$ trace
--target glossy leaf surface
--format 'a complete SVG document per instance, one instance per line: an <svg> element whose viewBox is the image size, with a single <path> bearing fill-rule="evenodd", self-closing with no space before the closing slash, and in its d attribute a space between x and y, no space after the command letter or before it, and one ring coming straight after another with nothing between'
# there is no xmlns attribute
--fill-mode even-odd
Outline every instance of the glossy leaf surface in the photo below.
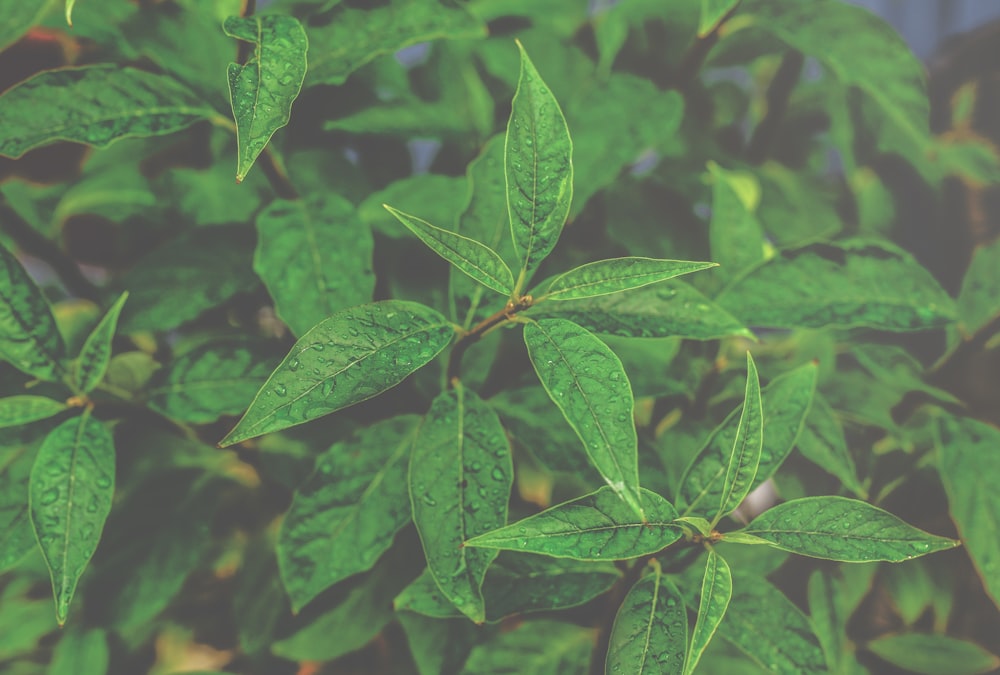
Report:
<svg viewBox="0 0 1000 675"><path fill-rule="evenodd" d="M295 17L275 14L258 14L248 17L228 17L222 26L227 35L254 44L254 51L245 64L229 64L228 77L232 107L237 129L239 154L236 175L237 182L241 182L275 131L288 123L292 105L300 90L306 74L306 56L308 41L305 30Z"/></svg>
<svg viewBox="0 0 1000 675"><path fill-rule="evenodd" d="M9 396L0 399L0 428L13 427L49 418L58 414L63 411L68 409L67 405L44 396L26 395Z"/></svg>
<svg viewBox="0 0 1000 675"><path fill-rule="evenodd" d="M563 114L551 91L543 81L522 46L518 43L521 54L521 71L507 128L505 151L505 169L508 209L510 216L512 237L522 265L519 283L551 252L559 237L568 214L572 197L573 170L572 163L572 144Z"/></svg>
<svg viewBox="0 0 1000 675"><path fill-rule="evenodd" d="M277 312L297 336L303 335L312 327L338 310L371 301L375 283L372 262L374 243L370 229L360 221L352 204L335 193L316 194L305 200L275 200L256 217L258 240L254 256L254 269L264 282L275 303Z"/></svg>
<svg viewBox="0 0 1000 675"><path fill-rule="evenodd" d="M393 300L364 305L337 312L304 334L267 380L236 427L222 440L221 445L229 445L255 436L300 424L370 398L400 383L405 377L431 360L450 342L454 334L453 326L434 310L412 302Z"/></svg>
<svg viewBox="0 0 1000 675"><path fill-rule="evenodd" d="M579 437L591 462L614 491L638 514L642 513L639 494L637 436L633 419L634 400L629 382L619 359L604 343L581 327L565 319L543 319L525 325L524 338L532 364L544 387Z"/></svg>
<svg viewBox="0 0 1000 675"><path fill-rule="evenodd" d="M23 372L44 380L57 381L62 373L61 360L65 353L65 347L48 304L41 292L12 253L0 245L0 358L9 362Z"/></svg>
<svg viewBox="0 0 1000 675"><path fill-rule="evenodd" d="M112 343L116 330L119 316L129 295L125 292L115 302L87 338L77 360L73 377L78 388L84 392L88 392L95 388L102 380L110 362L112 350Z"/></svg>
<svg viewBox="0 0 1000 675"><path fill-rule="evenodd" d="M514 287L513 275L501 257L491 248L479 242L459 234L436 227L418 218L401 212L385 204L386 208L411 232L446 260L473 279L503 295L509 295Z"/></svg>
<svg viewBox="0 0 1000 675"><path fill-rule="evenodd" d="M161 135L176 132L201 120L217 118L217 114L181 84L169 77L115 65L92 65L44 71L0 94L0 105L5 109L5 133L0 142L0 155L16 158L31 149L62 140L102 147L122 138Z"/></svg>
<svg viewBox="0 0 1000 675"><path fill-rule="evenodd" d="M731 452L728 458L726 471L723 479L718 510L715 516L715 521L737 508L750 491L757 474L763 441L764 427L763 411L758 373L751 354L747 351L747 365L748 369L744 403Z"/></svg>
<svg viewBox="0 0 1000 675"><path fill-rule="evenodd" d="M802 555L845 562L861 562L880 561L899 562L956 546L956 541L930 534L909 525L890 513L862 501L833 496L803 498L789 501L769 509L752 521L744 532L769 541L772 546Z"/></svg>
<svg viewBox="0 0 1000 675"><path fill-rule="evenodd" d="M460 675L545 675L582 672L586 668L595 639L595 631L568 623L543 620L526 622L511 631L499 634L491 640L473 649Z"/></svg>
<svg viewBox="0 0 1000 675"><path fill-rule="evenodd" d="M486 617L481 587L487 568L497 555L496 551L465 546L466 540L502 526L506 523L513 468L509 446L497 414L473 392L460 386L438 395L421 425L413 446L409 472L410 497L413 515L430 572L444 596L475 623L482 623Z"/></svg>
<svg viewBox="0 0 1000 675"><path fill-rule="evenodd" d="M389 419L369 427L352 439L336 443L317 459L316 470L307 482L297 490L280 532L277 549L282 580L296 611L328 587L352 575L369 569L390 546L396 534L410 519L410 507L406 481L408 454L411 448L418 417L409 415Z"/></svg>
<svg viewBox="0 0 1000 675"><path fill-rule="evenodd" d="M56 607L56 616L60 625L64 624L79 580L96 549L111 506L115 479L115 453L112 437L103 424L87 414L66 421L53 429L42 444L31 473L29 490L31 521L50 572Z"/></svg>
<svg viewBox="0 0 1000 675"><path fill-rule="evenodd" d="M730 602L733 590L732 574L728 564L715 550L709 550L706 560L705 570L702 582L696 622L692 634L690 648L686 654L682 673L689 675L694 672L702 654L707 647L723 619Z"/></svg>
<svg viewBox="0 0 1000 675"><path fill-rule="evenodd" d="M637 675L651 675L663 673L680 673L684 664L688 633L687 612L682 598L674 585L662 575L657 564L655 570L635 583L623 600L614 621L609 642L605 673L633 673Z"/></svg>
<svg viewBox="0 0 1000 675"><path fill-rule="evenodd" d="M657 552L681 538L681 530L673 521L678 514L673 506L657 494L647 490L642 489L643 509L647 518L645 522L608 487L603 487L595 492L561 504L502 528L465 541L466 547L484 547L543 554L554 557L581 560L620 560L633 558Z"/></svg>
<svg viewBox="0 0 1000 675"><path fill-rule="evenodd" d="M666 260L658 260L649 258L630 257L603 260L583 265L562 274L551 281L539 299L567 300L592 297L616 293L640 287L716 266L714 263Z"/></svg>

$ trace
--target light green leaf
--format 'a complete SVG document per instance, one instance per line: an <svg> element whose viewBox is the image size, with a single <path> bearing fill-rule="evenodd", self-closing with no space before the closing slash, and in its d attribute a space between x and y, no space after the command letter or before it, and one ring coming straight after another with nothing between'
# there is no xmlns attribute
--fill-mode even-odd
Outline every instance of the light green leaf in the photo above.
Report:
<svg viewBox="0 0 1000 675"><path fill-rule="evenodd" d="M75 4L75 0L65 0L65 15L66 21L68 26L72 27L72 12Z"/></svg>
<svg viewBox="0 0 1000 675"><path fill-rule="evenodd" d="M686 675L693 673L704 651L707 647L723 619L732 595L732 574L726 561L713 550L708 550L705 571L701 587L701 591L696 623L692 634L690 647L686 655L682 672Z"/></svg>
<svg viewBox="0 0 1000 675"><path fill-rule="evenodd" d="M753 334L727 311L715 304L688 284L678 281L669 281L622 293L554 303L543 303L530 309L525 315L565 318L596 333L630 337L681 337L702 340L717 339L730 336L741 336L753 339Z"/></svg>
<svg viewBox="0 0 1000 675"><path fill-rule="evenodd" d="M278 562L282 580L292 601L293 611L298 611L326 588L352 575L368 570L390 546L396 534L411 518L407 486L407 461L418 418L412 414L385 420L366 429L353 439L336 443L317 459L316 470L305 484L296 490L291 506L283 522L277 545Z"/></svg>
<svg viewBox="0 0 1000 675"><path fill-rule="evenodd" d="M915 633L903 633L886 635L867 643L866 647L882 659L902 669L923 675L978 675L993 671L1000 666L1000 657L990 652L973 642L939 634Z"/></svg>
<svg viewBox="0 0 1000 675"><path fill-rule="evenodd" d="M975 250L971 261L962 281L961 289L958 298L959 329L965 337L971 337L987 325L1000 314L1000 276L996 272L1000 265L1000 239Z"/></svg>
<svg viewBox="0 0 1000 675"><path fill-rule="evenodd" d="M436 227L420 219L401 212L387 205L384 205L405 227L433 250L450 263L473 279L503 295L510 295L514 287L513 275L503 259L491 248L479 242L459 234Z"/></svg>
<svg viewBox="0 0 1000 675"><path fill-rule="evenodd" d="M713 525L707 519L693 516L682 516L675 519L675 522L680 524L686 531L699 534L706 538L710 536L713 530Z"/></svg>
<svg viewBox="0 0 1000 675"><path fill-rule="evenodd" d="M227 35L254 44L254 51L245 64L231 63L228 68L228 77L232 107L237 129L239 153L236 175L237 182L241 182L275 131L288 124L292 105L299 93L306 74L306 56L308 41L304 28L295 17L278 14L256 14L249 17L230 17L225 20L223 29Z"/></svg>
<svg viewBox="0 0 1000 675"><path fill-rule="evenodd" d="M586 298L622 292L716 266L716 263L664 260L636 257L625 257L598 261L586 264L568 271L558 276L549 283L545 291L537 298L536 302L549 299L566 300Z"/></svg>
<svg viewBox="0 0 1000 675"><path fill-rule="evenodd" d="M757 370L751 354L747 351L747 366L748 370L743 407L722 485L718 510L712 522L717 523L721 517L736 509L751 490L760 462L764 430L764 421L759 380Z"/></svg>
<svg viewBox="0 0 1000 675"><path fill-rule="evenodd" d="M297 425L368 399L398 384L410 374L430 361L450 343L454 335L454 326L437 312L420 304L406 301L389 300L342 310L322 321L302 336L264 384L237 425L219 444L225 446L266 433Z"/></svg>
<svg viewBox="0 0 1000 675"><path fill-rule="evenodd" d="M50 571L58 623L65 624L77 583L96 549L110 509L114 492L115 458L113 439L103 423L86 414L67 420L52 430L43 443L32 469L29 488L31 521L42 552Z"/></svg>
<svg viewBox="0 0 1000 675"><path fill-rule="evenodd" d="M127 290L115 302L87 338L76 362L73 377L76 386L83 392L91 392L102 380L110 362L112 349L112 342L117 326L119 316L128 297Z"/></svg>
<svg viewBox="0 0 1000 675"><path fill-rule="evenodd" d="M995 487L995 478L1000 470L1000 430L991 425L971 419L943 416L938 421L935 439L937 466L948 500L949 512L956 525L961 538L988 594L996 605L1000 607L1000 541L997 537L982 534L1000 531L1000 498Z"/></svg>
<svg viewBox="0 0 1000 675"><path fill-rule="evenodd" d="M0 358L9 362L23 372L43 380L58 381L63 371L61 360L65 353L65 347L46 299L14 255L4 247L0 245Z"/></svg>
<svg viewBox="0 0 1000 675"><path fill-rule="evenodd" d="M816 393L804 426L795 446L804 457L840 480L842 484L860 498L866 498L867 492L858 478L854 459L849 450L843 428L835 413L820 394Z"/></svg>
<svg viewBox="0 0 1000 675"><path fill-rule="evenodd" d="M505 171L512 238L522 263L517 286L519 291L530 274L555 246L568 214L572 197L573 170L571 140L562 111L548 87L542 80L522 46L518 43L521 56L521 70L507 129L505 149Z"/></svg>
<svg viewBox="0 0 1000 675"><path fill-rule="evenodd" d="M743 531L768 541L774 547L802 555L845 562L861 562L880 561L899 562L957 546L960 542L925 532L909 525L890 513L862 501L834 496L795 499L771 508L753 520Z"/></svg>
<svg viewBox="0 0 1000 675"><path fill-rule="evenodd" d="M371 301L375 283L372 261L374 246L371 230L359 220L354 205L338 195L329 192L312 194L304 200L275 200L256 217L258 239L254 256L254 269L264 282L275 302L277 314L287 323L296 336L301 336L312 327L338 310Z"/></svg>
<svg viewBox="0 0 1000 675"><path fill-rule="evenodd" d="M18 395L0 398L0 428L13 427L52 417L69 408L67 405L44 396L26 395Z"/></svg>
<svg viewBox="0 0 1000 675"><path fill-rule="evenodd" d="M641 518L642 510L640 505L636 430L633 418L634 400L629 382L619 359L604 343L581 327L565 319L542 319L525 325L524 338L533 367L546 390L579 437L591 462L610 486Z"/></svg>
<svg viewBox="0 0 1000 675"><path fill-rule="evenodd" d="M322 24L310 25L307 30L313 48L307 84L342 84L351 73L380 55L391 53L410 45L437 39L472 39L485 37L486 27L461 4L436 0L388 0L369 9L362 9L346 3L340 4L324 15Z"/></svg>
<svg viewBox="0 0 1000 675"><path fill-rule="evenodd" d="M709 237L711 257L723 266L721 271L725 278L732 278L741 272L763 260L768 246L763 229L755 213L760 200L760 185L753 174L727 170L710 161L708 169L712 178L712 201Z"/></svg>
<svg viewBox="0 0 1000 675"><path fill-rule="evenodd" d="M633 585L624 599L616 615L610 637L605 672L647 675L681 672L684 663L688 633L687 612L682 598L674 585L663 577L659 564L654 561L654 572L645 576Z"/></svg>
<svg viewBox="0 0 1000 675"><path fill-rule="evenodd" d="M701 0L701 11L698 29L698 36L703 37L709 34L729 12L739 4L742 0Z"/></svg>
<svg viewBox="0 0 1000 675"><path fill-rule="evenodd" d="M43 71L0 95L0 104L5 112L5 132L0 141L0 155L17 158L29 150L60 140L76 142L102 148L121 138L162 135L178 131L206 118L218 121L219 115L182 85L169 77L118 65L91 65Z"/></svg>
<svg viewBox="0 0 1000 675"><path fill-rule="evenodd" d="M20 0L1 0L0 5L0 14L4 19L0 24L0 51L4 50L23 36L30 29L42 21L52 8L57 4L58 0L41 0L37 2L24 2Z"/></svg>
<svg viewBox="0 0 1000 675"><path fill-rule="evenodd" d="M851 239L783 251L776 257L751 271L737 283L724 289L716 299L722 307L756 326L791 328L796 327L872 328L889 331L917 331L941 326L955 318L954 303L927 270L901 249L882 241Z"/></svg>
<svg viewBox="0 0 1000 675"><path fill-rule="evenodd" d="M80 672L90 675L105 675L109 668L110 652L105 631L100 629L85 630L75 629L66 632L56 644L47 670L45 675L75 675Z"/></svg>
<svg viewBox="0 0 1000 675"><path fill-rule="evenodd" d="M603 487L595 492L558 505L510 525L465 541L466 547L482 547L544 554L553 557L592 561L619 560L634 558L657 552L681 538L681 529L672 521L678 516L673 506L657 494L644 489L641 493L646 517L645 522L615 494L611 487Z"/></svg>
<svg viewBox="0 0 1000 675"><path fill-rule="evenodd" d="M496 551L464 546L467 539L503 526L506 522L513 472L510 449L500 421L495 412L473 392L459 385L437 396L418 431L410 461L409 480L413 519L419 533L429 570L444 596L475 623L482 623L486 618L482 585L487 568L497 555Z"/></svg>
<svg viewBox="0 0 1000 675"><path fill-rule="evenodd" d="M596 631L571 624L546 620L525 622L513 630L501 633L487 643L474 647L460 675L545 675L579 673L585 672L596 637Z"/></svg>

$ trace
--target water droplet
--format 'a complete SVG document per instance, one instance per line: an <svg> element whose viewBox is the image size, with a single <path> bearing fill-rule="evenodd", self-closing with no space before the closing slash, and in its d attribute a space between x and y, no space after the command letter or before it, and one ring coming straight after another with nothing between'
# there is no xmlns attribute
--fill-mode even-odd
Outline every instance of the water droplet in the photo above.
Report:
<svg viewBox="0 0 1000 675"><path fill-rule="evenodd" d="M318 342L311 344L311 348L317 351L322 351L325 349L325 345L322 343Z"/></svg>
<svg viewBox="0 0 1000 675"><path fill-rule="evenodd" d="M288 369L293 372L299 369L301 363L298 358L293 358L288 364Z"/></svg>
<svg viewBox="0 0 1000 675"><path fill-rule="evenodd" d="M429 506L433 507L437 505L437 501L432 497L430 493L425 493L422 498L425 504Z"/></svg>
<svg viewBox="0 0 1000 675"><path fill-rule="evenodd" d="M498 481L502 481L505 479L505 475L502 469L496 466L491 472L491 476L494 480Z"/></svg>
<svg viewBox="0 0 1000 675"><path fill-rule="evenodd" d="M287 389L284 385L280 384L276 384L274 388L274 393L281 397L287 396Z"/></svg>
<svg viewBox="0 0 1000 675"><path fill-rule="evenodd" d="M481 468L481 464L478 462L472 462L470 466L469 465L469 470L472 472L478 472Z"/></svg>
<svg viewBox="0 0 1000 675"><path fill-rule="evenodd" d="M99 488L106 489L111 487L112 483L111 479L105 476L101 476L96 480L96 484Z"/></svg>

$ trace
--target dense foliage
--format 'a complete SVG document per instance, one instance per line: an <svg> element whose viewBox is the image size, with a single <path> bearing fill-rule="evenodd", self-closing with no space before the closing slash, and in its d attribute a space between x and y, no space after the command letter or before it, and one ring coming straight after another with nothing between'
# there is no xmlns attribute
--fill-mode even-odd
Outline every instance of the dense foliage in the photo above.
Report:
<svg viewBox="0 0 1000 675"><path fill-rule="evenodd" d="M954 377L959 365L997 348L1000 331L1000 245L983 241L959 286L941 285L933 265L915 258L900 206L915 192L942 203L948 190L980 191L1000 179L997 153L971 128L978 92L965 87L951 100L951 130L932 134L924 69L890 28L864 10L833 0L281 0L273 3L214 0L0 2L0 58L12 63L44 47L58 56L0 93L0 196L0 667L6 673L467 673L985 673L1000 666L999 431ZM895 190L885 166L907 177L907 190Z"/></svg>

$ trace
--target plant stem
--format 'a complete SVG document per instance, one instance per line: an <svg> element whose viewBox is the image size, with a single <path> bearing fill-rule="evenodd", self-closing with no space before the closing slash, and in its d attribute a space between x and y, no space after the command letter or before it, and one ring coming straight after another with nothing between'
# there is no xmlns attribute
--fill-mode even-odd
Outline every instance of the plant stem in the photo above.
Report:
<svg viewBox="0 0 1000 675"><path fill-rule="evenodd" d="M739 6L737 2L719 21L710 32L703 36L698 36L685 53L674 75L674 86L683 91L687 90L695 80L709 53L718 41L720 29L735 13Z"/></svg>
<svg viewBox="0 0 1000 675"><path fill-rule="evenodd" d="M521 297L518 301L509 301L505 307L474 326L469 330L461 334L450 354L446 371L446 379L450 386L460 379L461 361L466 350L472 345L494 329L511 322L516 314L528 308L535 302L530 295Z"/></svg>
<svg viewBox="0 0 1000 675"><path fill-rule="evenodd" d="M746 156L747 161L753 164L761 164L767 157L768 151L786 114L790 96L799 79L804 63L804 55L795 49L785 54L777 71L770 84L766 95L767 109L765 116L755 129L747 147Z"/></svg>

